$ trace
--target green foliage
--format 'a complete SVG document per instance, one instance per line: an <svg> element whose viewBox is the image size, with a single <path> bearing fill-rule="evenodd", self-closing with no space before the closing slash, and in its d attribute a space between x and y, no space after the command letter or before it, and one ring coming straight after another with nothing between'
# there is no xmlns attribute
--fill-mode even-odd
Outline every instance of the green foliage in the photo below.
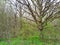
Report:
<svg viewBox="0 0 60 45"><path fill-rule="evenodd" d="M58 25L54 27L54 26L50 21L49 23L48 21L47 26L45 26L43 31L44 37L44 38L49 39L60 39L60 35L59 37L60 33L60 27L59 29L60 25L59 27L60 23L58 24L56 24ZM59 22L59 21L58 20L58 22Z"/></svg>
<svg viewBox="0 0 60 45"><path fill-rule="evenodd" d="M38 36L39 34L38 30L35 24L30 25L28 21L27 23L24 19L22 22L22 29L20 29L20 36L22 39L27 39L31 37ZM31 23L32 23L32 22L31 21ZM28 38L26 38L26 37L27 37Z"/></svg>
<svg viewBox="0 0 60 45"><path fill-rule="evenodd" d="M24 21L23 22L22 29L20 31L20 36L22 39L28 39L34 37L39 37L40 33L41 32L37 29L37 25L34 24L36 23L32 24L35 26L30 25L28 22ZM45 39L60 39L60 35L59 37L60 33L60 27L59 29L60 25L59 27L60 23L58 26L54 27L51 22L48 22L46 26L44 27L43 34ZM58 20L58 22L59 22L59 21ZM28 38L26 38L26 37L27 37Z"/></svg>

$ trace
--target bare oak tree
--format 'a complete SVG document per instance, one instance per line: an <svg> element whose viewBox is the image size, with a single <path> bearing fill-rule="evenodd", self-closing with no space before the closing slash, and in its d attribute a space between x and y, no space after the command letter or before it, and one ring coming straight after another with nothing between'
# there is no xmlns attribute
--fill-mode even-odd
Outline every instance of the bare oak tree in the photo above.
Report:
<svg viewBox="0 0 60 45"><path fill-rule="evenodd" d="M59 5L60 1L54 0L16 0L17 2L23 5L22 10L23 8L23 12L27 14L25 15L29 14L27 15L32 16L33 20L29 19L30 18L24 17L30 20L35 22L37 24L39 31L40 29L41 35L40 35L42 38L42 33L44 25L44 23L46 23L55 16L56 18L55 14L57 14L60 10L58 10Z"/></svg>

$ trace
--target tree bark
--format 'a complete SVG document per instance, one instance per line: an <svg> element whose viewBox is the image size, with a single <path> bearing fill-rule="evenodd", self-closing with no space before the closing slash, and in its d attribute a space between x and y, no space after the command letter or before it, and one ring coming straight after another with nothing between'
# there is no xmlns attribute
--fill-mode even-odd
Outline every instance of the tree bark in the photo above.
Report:
<svg viewBox="0 0 60 45"><path fill-rule="evenodd" d="M43 27L42 23L39 23L38 28L40 32L40 35L39 35L42 40L43 38Z"/></svg>

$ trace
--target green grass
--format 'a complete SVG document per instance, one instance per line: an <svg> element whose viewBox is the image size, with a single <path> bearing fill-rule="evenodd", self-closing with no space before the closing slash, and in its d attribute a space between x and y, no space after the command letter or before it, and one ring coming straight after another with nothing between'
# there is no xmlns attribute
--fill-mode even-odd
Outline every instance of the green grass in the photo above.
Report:
<svg viewBox="0 0 60 45"><path fill-rule="evenodd" d="M9 41L11 42L9 43L6 41L2 41L1 40L0 45L10 45L8 44L13 45L60 45L60 42L55 42L47 40L49 41L42 41L38 38L40 37L31 37L33 38L29 38L28 40L23 40L19 38L13 38ZM44 40L44 39L43 38L43 40Z"/></svg>
<svg viewBox="0 0 60 45"><path fill-rule="evenodd" d="M27 40L23 40L19 38L14 38L13 40L12 38L10 44L13 45L37 45L42 44L44 43L39 41L41 40L39 40L36 38L37 39L31 38ZM8 43L4 41L2 41L1 40L0 45L8 45Z"/></svg>
<svg viewBox="0 0 60 45"><path fill-rule="evenodd" d="M41 41L36 39L34 40L22 40L17 39L13 40L9 43L12 45L43 45L45 43L43 42L39 42ZM0 41L0 45L8 45L8 43L3 41L1 43Z"/></svg>

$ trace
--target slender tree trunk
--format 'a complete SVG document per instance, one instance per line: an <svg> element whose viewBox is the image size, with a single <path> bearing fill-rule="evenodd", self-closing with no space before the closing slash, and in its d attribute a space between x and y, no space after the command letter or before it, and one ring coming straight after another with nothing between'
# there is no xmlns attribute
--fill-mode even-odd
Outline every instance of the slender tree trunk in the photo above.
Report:
<svg viewBox="0 0 60 45"><path fill-rule="evenodd" d="M11 36L10 31L10 19L7 15L7 25L6 32L6 36L8 44L9 45L10 45L11 39L10 41Z"/></svg>
<svg viewBox="0 0 60 45"><path fill-rule="evenodd" d="M43 38L43 27L42 23L39 23L38 28L40 32L40 36L39 34L40 38Z"/></svg>
<svg viewBox="0 0 60 45"><path fill-rule="evenodd" d="M17 26L17 17L15 13L15 17L14 15L15 19L14 17L14 37L16 37L17 33L16 35L17 29L16 30Z"/></svg>

